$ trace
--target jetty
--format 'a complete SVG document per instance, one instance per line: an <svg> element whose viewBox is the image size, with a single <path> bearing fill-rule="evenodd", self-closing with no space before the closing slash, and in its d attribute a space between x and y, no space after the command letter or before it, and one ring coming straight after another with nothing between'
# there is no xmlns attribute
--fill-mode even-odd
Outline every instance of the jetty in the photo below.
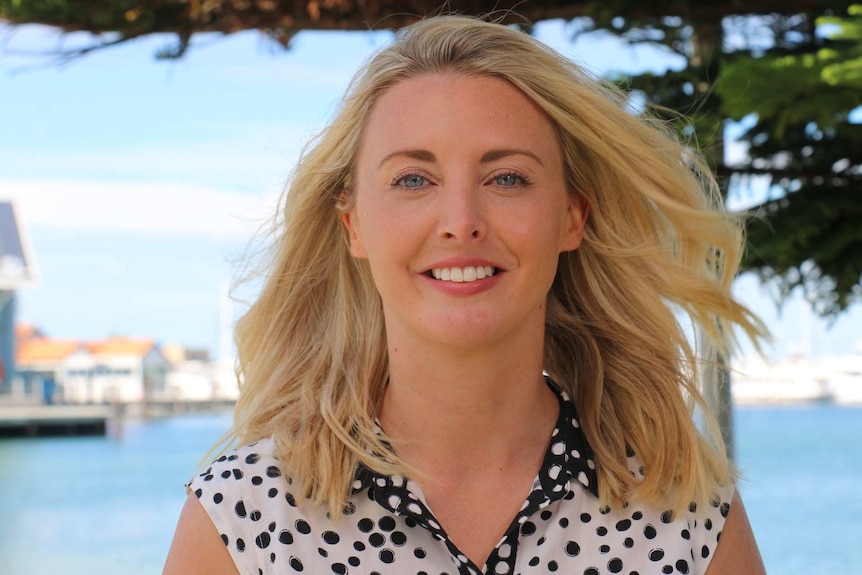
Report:
<svg viewBox="0 0 862 575"><path fill-rule="evenodd" d="M8 405L0 404L0 437L72 436L89 435L105 435L114 412L110 405L76 405L72 404L58 405L28 404Z"/></svg>

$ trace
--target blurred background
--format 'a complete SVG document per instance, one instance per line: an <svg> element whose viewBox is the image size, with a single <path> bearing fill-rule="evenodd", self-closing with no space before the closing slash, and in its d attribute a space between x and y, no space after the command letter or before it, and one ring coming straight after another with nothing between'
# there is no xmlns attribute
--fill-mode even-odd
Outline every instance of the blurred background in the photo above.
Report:
<svg viewBox="0 0 862 575"><path fill-rule="evenodd" d="M434 12L437 3L355 3L350 0L184 0L94 2L0 0L0 572L9 575L159 573L185 496L183 486L208 448L228 429L235 390L231 328L255 290L255 282L233 289L263 246L282 191L304 145L325 125L355 70L417 13ZM748 254L735 291L772 329L775 341L759 357L746 342L730 361L731 384L725 396L742 493L769 572L791 574L862 573L862 286L862 5L844 1L668 2L526 0L505 17L598 76L627 88L633 115L653 107L705 153L720 179L729 209L750 212ZM509 5L477 1L450 9L479 15Z"/></svg>

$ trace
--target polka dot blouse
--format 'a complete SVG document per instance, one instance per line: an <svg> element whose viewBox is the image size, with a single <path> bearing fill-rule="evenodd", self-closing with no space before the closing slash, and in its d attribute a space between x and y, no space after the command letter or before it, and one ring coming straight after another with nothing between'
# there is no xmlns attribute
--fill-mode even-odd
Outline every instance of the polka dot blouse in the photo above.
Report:
<svg viewBox="0 0 862 575"><path fill-rule="evenodd" d="M620 512L612 512L598 503L593 455L579 426L575 406L564 393L558 392L562 409L541 468L528 497L484 565L476 565L460 552L427 506L416 483L399 476L382 476L363 467L357 474L345 515L337 523L330 520L325 509L296 498L273 453L273 441L265 440L226 453L187 485L204 506L242 575L306 573L321 574L405 575L542 574L592 575L703 574L715 550L734 489L728 486L708 509L698 511L693 506L678 518L657 508L629 506ZM629 464L636 473L640 465L631 454Z"/></svg>

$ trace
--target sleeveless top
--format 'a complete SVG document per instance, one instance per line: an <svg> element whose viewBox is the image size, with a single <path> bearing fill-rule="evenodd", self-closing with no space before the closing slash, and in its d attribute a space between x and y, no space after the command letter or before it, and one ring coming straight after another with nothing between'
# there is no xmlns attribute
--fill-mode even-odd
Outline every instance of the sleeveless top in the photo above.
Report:
<svg viewBox="0 0 862 575"><path fill-rule="evenodd" d="M569 575L603 575L704 574L716 547L734 492L733 484L724 488L704 510L691 505L686 513L674 517L670 512L647 506L629 506L614 512L599 503L596 486L597 479L592 452L579 425L575 407L566 394L553 387L560 399L560 414L540 470L520 511L483 565L474 564L453 544L426 504L417 484L402 476L384 476L363 467L357 472L345 513L337 522L330 519L327 510L295 495L273 452L275 443L269 439L228 451L187 484L206 510L242 575L309 574L418 575L544 575L557 572ZM629 453L629 466L636 475L643 473L635 456Z"/></svg>

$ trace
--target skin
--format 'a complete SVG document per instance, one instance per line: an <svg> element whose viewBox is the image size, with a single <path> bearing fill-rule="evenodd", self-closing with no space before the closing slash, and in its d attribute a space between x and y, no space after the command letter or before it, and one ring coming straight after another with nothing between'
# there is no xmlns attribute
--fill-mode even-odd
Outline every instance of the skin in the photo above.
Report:
<svg viewBox="0 0 862 575"><path fill-rule="evenodd" d="M354 208L342 218L350 237L352 256L368 260L383 302L391 373L379 418L399 454L422 474L416 479L432 511L460 550L481 566L523 502L538 471L558 413L557 400L542 378L546 296L554 277L559 253L579 248L588 211L586 203L566 192L562 154L550 121L524 94L503 80L446 74L421 76L398 83L380 97L367 123L357 162ZM217 531L193 494L183 508L164 574L232 574L237 572ZM762 565L741 501L736 500L730 509L724 533L710 567L709 575L763 573ZM427 274L435 267L460 267L492 264L499 273L471 285L440 282Z"/></svg>
<svg viewBox="0 0 862 575"><path fill-rule="evenodd" d="M390 377L379 418L400 455L424 474L417 480L433 513L462 551L481 566L528 494L558 414L556 399L544 383L542 373L546 298L555 274L559 254L579 247L587 213L586 205L565 193L562 153L549 120L525 95L503 80L446 74L422 76L396 84L381 97L368 120L357 163L355 205L344 218L354 257L367 259L383 302L390 361ZM456 284L431 279L426 272L436 267L473 265L482 262L499 270L495 277L471 284ZM489 498L497 503L491 507L475 503Z"/></svg>

